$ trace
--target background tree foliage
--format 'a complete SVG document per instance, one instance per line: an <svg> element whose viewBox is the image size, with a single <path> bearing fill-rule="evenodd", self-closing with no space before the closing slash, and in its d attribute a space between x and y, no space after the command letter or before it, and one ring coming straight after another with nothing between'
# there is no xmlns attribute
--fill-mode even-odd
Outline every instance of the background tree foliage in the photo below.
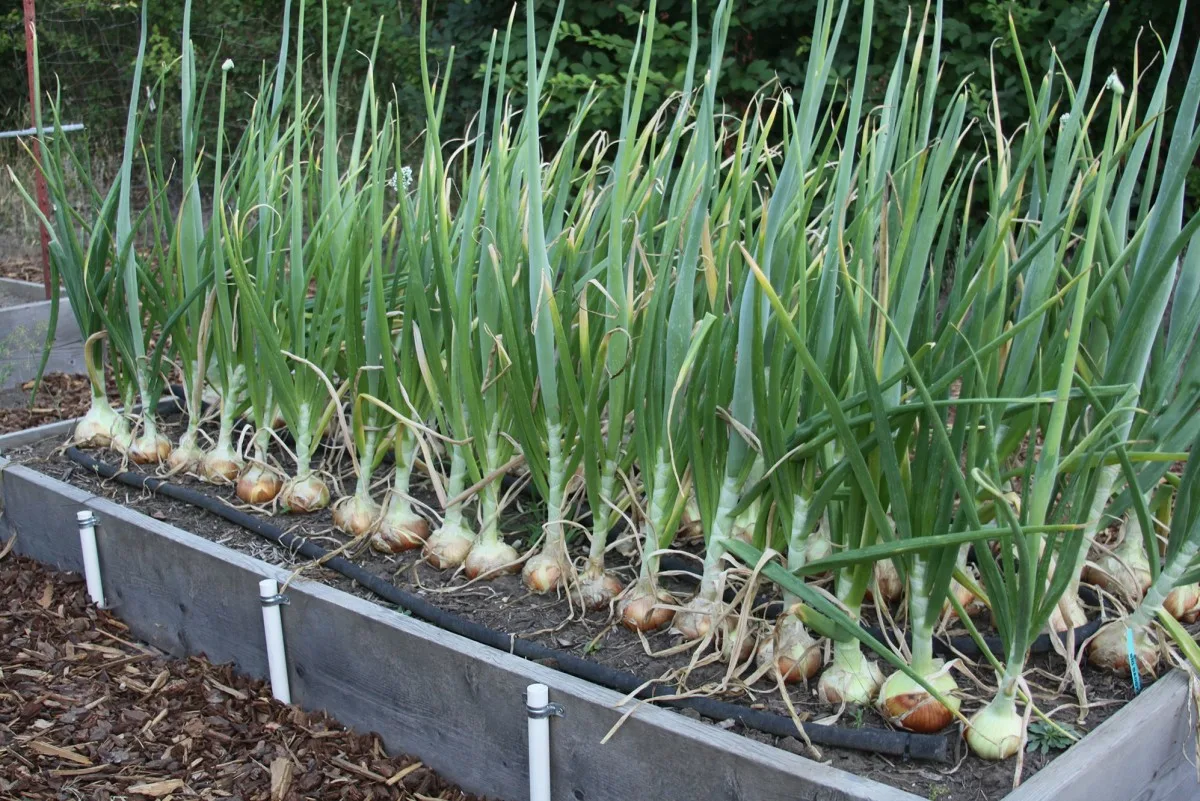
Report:
<svg viewBox="0 0 1200 801"><path fill-rule="evenodd" d="M994 62L995 79L1007 106L1018 110L1024 103L1015 56L1007 35L1010 15L1032 69L1037 73L1056 53L1071 74L1078 74L1088 33L1102 5L1101 0L945 0L944 46L945 86L968 81L979 118L984 119L983 99ZM62 90L67 118L87 123L93 143L120 135L136 43L139 0L38 0L44 91ZM567 0L564 28L550 82L549 137L563 134L569 114L593 84L599 92L589 119L593 128L615 129L637 22L646 7L602 0ZM723 100L736 111L755 89L776 79L785 88L795 87L803 72L817 0L741 0L735 10L722 85ZM454 59L445 132L461 131L477 101L483 60L492 29L505 26L512 7L509 0L433 0L430 5L431 47L443 75L453 47ZM252 89L261 63L278 52L283 0L194 0L193 35L201 62L233 58L243 89ZM417 30L420 0L329 0L330 17L339 20L351 6L349 49L368 51L379 19L383 20L378 73L393 84L399 112L420 108ZM1140 33L1143 68L1157 48L1153 35L1168 35L1176 13L1175 0L1112 0L1095 70L1099 76L1113 69L1128 76ZM682 85L691 26L691 0L658 0L651 82L647 100L651 107ZM0 13L0 128L17 128L28 124L20 0L3 0L9 7ZM878 87L901 46L909 13L918 24L923 4L878 3L872 46ZM152 40L148 62L160 77L173 79L182 19L181 0L150 2ZM848 77L860 27L861 1L853 0L839 76ZM320 3L310 0L306 30L309 67L316 79ZM350 57L341 99L352 115L364 60ZM1180 59L1190 59L1200 39L1200 8L1192 15ZM702 47L716 0L697 0ZM513 56L525 53L523 24L514 26ZM248 96L240 95L229 117L234 120L248 111ZM509 77L519 83L524 72L524 58L516 58ZM549 20L555 15L553 3L542 0L537 13ZM174 102L176 88L169 83L162 102Z"/></svg>

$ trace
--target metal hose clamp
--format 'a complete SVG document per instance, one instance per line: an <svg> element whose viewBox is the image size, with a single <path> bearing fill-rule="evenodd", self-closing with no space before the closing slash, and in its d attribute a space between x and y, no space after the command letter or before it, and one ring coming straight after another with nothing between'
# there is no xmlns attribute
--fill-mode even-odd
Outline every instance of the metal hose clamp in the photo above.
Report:
<svg viewBox="0 0 1200 801"><path fill-rule="evenodd" d="M527 706L527 711L529 719L546 719L552 717L565 717L565 710L563 706L557 703L552 702L540 707Z"/></svg>
<svg viewBox="0 0 1200 801"><path fill-rule="evenodd" d="M290 601L287 595L281 594L276 594L271 596L260 597L260 603L265 607L273 606L290 605Z"/></svg>
<svg viewBox="0 0 1200 801"><path fill-rule="evenodd" d="M94 527L98 524L98 520L92 512L88 511L86 514L82 513L77 514L77 522L80 527L87 527L89 526Z"/></svg>

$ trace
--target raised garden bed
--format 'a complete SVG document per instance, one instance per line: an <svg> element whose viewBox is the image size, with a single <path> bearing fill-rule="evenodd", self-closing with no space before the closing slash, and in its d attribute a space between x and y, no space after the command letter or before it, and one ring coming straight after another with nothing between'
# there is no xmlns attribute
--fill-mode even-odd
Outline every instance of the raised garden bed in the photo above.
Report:
<svg viewBox="0 0 1200 801"><path fill-rule="evenodd" d="M41 362L43 345L47 334L52 301L45 299L42 285L14 279L0 277L0 390L16 387L34 377ZM65 295L60 300L55 343L46 366L47 372L79 373L83 371L83 340Z"/></svg>
<svg viewBox="0 0 1200 801"><path fill-rule="evenodd" d="M864 778L665 709L642 704L606 742L602 742L630 706L620 707L621 695L539 664L497 651L323 583L300 578L286 590L291 602L283 614L294 700L303 707L326 710L350 725L380 732L388 749L412 753L469 791L510 799L526 797L524 686L534 681L547 684L568 715L552 723L552 769L556 798L597 799L643 797L647 787L671 787L677 798L735 798L910 799L930 796L941 775L935 767L894 763L895 783L920 786L921 796ZM89 507L99 519L101 559L109 604L136 634L174 654L202 653L255 677L267 674L256 581L263 576L285 581L290 571L111 502L108 498L11 462L2 470L5 529L18 535L16 550L50 565L79 570L80 558L75 512ZM1196 785L1195 772L1187 760L1190 738L1186 680L1177 673L1165 677L1007 797L1011 799L1179 798ZM0 448L15 449L51 437L61 443L70 424L59 424L0 438ZM135 491L120 487L120 498Z"/></svg>

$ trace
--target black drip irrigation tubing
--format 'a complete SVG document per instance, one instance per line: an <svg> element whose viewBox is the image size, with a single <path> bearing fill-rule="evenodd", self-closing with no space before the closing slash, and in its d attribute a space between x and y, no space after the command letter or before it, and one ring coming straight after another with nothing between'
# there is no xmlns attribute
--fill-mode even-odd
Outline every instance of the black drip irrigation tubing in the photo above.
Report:
<svg viewBox="0 0 1200 801"><path fill-rule="evenodd" d="M673 695L677 690L667 685L646 682L635 675L498 631L441 609L421 597L405 591L342 556L329 557L329 552L312 542L289 533L261 519L234 508L217 498L150 476L123 471L71 446L66 451L68 458L104 478L163 495L210 512L242 528L312 560L323 560L323 564L388 602L408 611L412 616L476 642L531 660L549 664L565 673L619 692L647 699ZM876 728L852 728L801 722L804 736L815 745L843 748L914 759L947 763L954 762L958 736L917 734ZM734 720L749 728L780 737L795 737L798 731L792 718L709 698L685 698L660 702L669 706L689 709L712 720Z"/></svg>
<svg viewBox="0 0 1200 801"><path fill-rule="evenodd" d="M949 638L937 637L933 638L933 648L935 655L947 659L961 657L974 658L982 656L982 651L976 641L970 636L958 636ZM683 557L667 554L660 557L659 570L669 572L683 580L695 583L702 577L695 573L691 562ZM764 607L764 617L769 620L776 619L783 611L782 602L763 594L756 598L756 605ZM1074 630L1073 634L1075 643L1082 642L1093 635L1102 624L1101 618L1093 618ZM1036 654L1050 653L1055 649L1049 633L1041 633L1031 645L1030 652ZM1002 640L995 636L984 636L983 641L993 655L1001 659L1005 658L1005 648ZM877 640L884 641L888 639L883 630L876 626L864 625L863 629ZM1086 601L1092 602L1096 600L1085 587L1080 589ZM731 602L737 593L732 589L726 589L726 600ZM911 646L911 635L905 631L905 639ZM1065 639L1066 634L1059 634L1060 639Z"/></svg>

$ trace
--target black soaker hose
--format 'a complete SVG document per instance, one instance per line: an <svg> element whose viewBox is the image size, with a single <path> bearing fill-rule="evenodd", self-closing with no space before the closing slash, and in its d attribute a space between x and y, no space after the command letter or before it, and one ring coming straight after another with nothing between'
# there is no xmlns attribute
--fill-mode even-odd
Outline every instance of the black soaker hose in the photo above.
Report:
<svg viewBox="0 0 1200 801"><path fill-rule="evenodd" d="M939 657L950 659L960 656L974 658L983 655L977 642L968 635L948 638L938 637L933 638L933 652ZM670 571L683 580L698 582L701 577L694 572L693 563L682 557L668 554L660 557L659 567L660 571ZM1093 618L1074 630L1074 641L1079 643L1090 637L1098 630L1102 623L1101 618ZM770 621L782 614L782 602L777 600L771 601L765 594L755 600L757 605L765 605L764 617ZM1053 646L1049 633L1041 633L1029 648L1033 655L1053 652ZM997 658L1004 659L1005 653L1003 641L997 636L983 636L984 643ZM863 629L877 640L886 641L885 633L877 626L864 625ZM726 589L726 601L732 601L736 593L731 589ZM911 636L907 631L904 638L911 646ZM1087 590L1081 588L1087 600Z"/></svg>
<svg viewBox="0 0 1200 801"><path fill-rule="evenodd" d="M217 498L143 474L125 472L71 446L66 451L68 458L102 476L133 487L147 489L210 512L261 537L313 560L324 559L323 564L383 599L408 611L415 617L476 642L541 663L624 694L636 693L646 699L674 694L674 688L654 683L638 691L646 683L635 675L509 635L442 610L421 597L405 591L341 556L331 558L324 548L234 508ZM954 762L956 735L927 735L873 728L850 728L802 722L804 734L814 744L945 763ZM717 700L704 698L666 700L663 704L692 710L713 720L734 720L747 727L779 737L796 736L796 725L791 718Z"/></svg>

